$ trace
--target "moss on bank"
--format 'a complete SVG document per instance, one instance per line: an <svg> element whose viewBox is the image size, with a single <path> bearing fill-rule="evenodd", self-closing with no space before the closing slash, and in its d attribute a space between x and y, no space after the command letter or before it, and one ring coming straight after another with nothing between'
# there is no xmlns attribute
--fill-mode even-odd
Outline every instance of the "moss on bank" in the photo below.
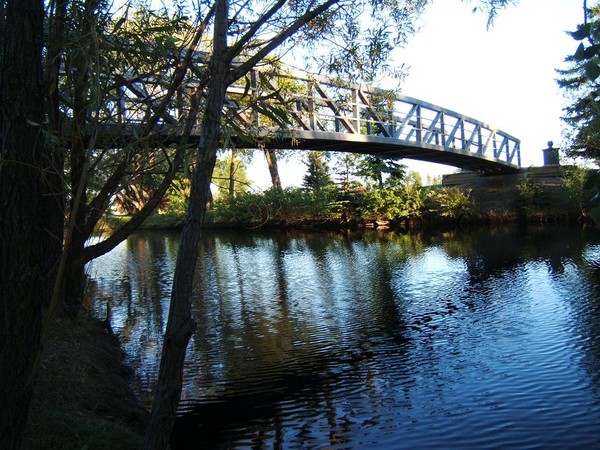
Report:
<svg viewBox="0 0 600 450"><path fill-rule="evenodd" d="M72 320L56 317L52 326L51 336L44 348L42 363L36 380L31 408L23 442L23 449L130 449L141 448L143 430L147 419L147 413L139 404L129 385L134 372L123 363L124 356L117 338L106 330L101 323L83 312L78 319Z"/></svg>

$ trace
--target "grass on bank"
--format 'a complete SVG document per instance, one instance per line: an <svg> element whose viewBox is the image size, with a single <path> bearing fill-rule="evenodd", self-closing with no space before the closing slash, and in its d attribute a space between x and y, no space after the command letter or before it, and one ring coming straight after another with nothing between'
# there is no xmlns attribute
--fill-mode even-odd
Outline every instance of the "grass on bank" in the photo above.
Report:
<svg viewBox="0 0 600 450"><path fill-rule="evenodd" d="M45 343L40 370L37 375L22 447L26 450L105 449L141 449L142 437L148 413L140 406L130 386L134 372L123 363L124 354L116 337L105 329L101 322L82 312L76 319L56 317L52 324L49 340Z"/></svg>
<svg viewBox="0 0 600 450"><path fill-rule="evenodd" d="M95 419L73 416L53 409L43 408L34 408L30 413L22 447L25 450L104 450L108 449L115 450L133 450L142 448L142 436L124 425Z"/></svg>

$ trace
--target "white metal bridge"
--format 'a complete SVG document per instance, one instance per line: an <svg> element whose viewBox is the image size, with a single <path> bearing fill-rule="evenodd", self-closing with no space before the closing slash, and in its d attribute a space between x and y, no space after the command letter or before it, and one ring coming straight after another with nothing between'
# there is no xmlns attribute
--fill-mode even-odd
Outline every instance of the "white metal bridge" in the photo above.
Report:
<svg viewBox="0 0 600 450"><path fill-rule="evenodd" d="M240 147L316 150L361 153L434 162L483 173L513 173L521 170L520 140L475 119L427 102L367 86L361 86L310 74L284 74L263 70L256 70L228 90L225 115L231 142ZM123 84L114 99L107 107L111 112L111 135L123 137L136 124L140 124L151 111L152 105L147 99L155 98L163 87L155 79L138 77ZM157 131L167 141L175 141L181 132L183 119L189 109L183 93L162 118ZM197 83L189 79L185 90L192 90ZM240 139L232 129L246 137Z"/></svg>

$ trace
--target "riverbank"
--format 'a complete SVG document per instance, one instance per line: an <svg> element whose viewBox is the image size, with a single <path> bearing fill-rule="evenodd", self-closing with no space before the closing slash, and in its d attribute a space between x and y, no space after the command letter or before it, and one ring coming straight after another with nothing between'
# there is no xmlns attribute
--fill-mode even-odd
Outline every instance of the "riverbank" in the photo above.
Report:
<svg viewBox="0 0 600 450"><path fill-rule="evenodd" d="M101 322L82 312L77 319L55 318L49 339L44 348L42 364L36 380L30 413L23 442L23 449L31 450L68 449L78 450L131 449L141 448L143 432L148 414L139 404L130 386L133 372L123 361L125 356L116 337L105 328Z"/></svg>
<svg viewBox="0 0 600 450"><path fill-rule="evenodd" d="M474 225L499 225L515 223L579 223L586 220L583 209L589 195L582 194L582 186L585 173L582 169L555 166L534 168L518 174L508 175L485 176L472 173L454 174L445 179L443 186L428 186L410 190L410 195L402 191L390 191L381 196L366 197L364 192L358 192L342 201L334 198L324 202L317 208L311 204L312 198L308 196L303 197L301 190L270 191L242 196L232 204L219 205L215 210L207 211L205 227L249 229L299 229L330 230L344 228L357 229L371 227L382 227L395 228L411 226L452 226L458 223ZM139 230L180 229L183 222L183 214L157 213L148 218ZM129 220L129 216L108 216L103 231L117 229ZM294 200L295 196L302 197L305 203L300 204L298 199ZM373 214L365 214L365 210L377 211ZM374 204L380 204L385 206L370 208Z"/></svg>

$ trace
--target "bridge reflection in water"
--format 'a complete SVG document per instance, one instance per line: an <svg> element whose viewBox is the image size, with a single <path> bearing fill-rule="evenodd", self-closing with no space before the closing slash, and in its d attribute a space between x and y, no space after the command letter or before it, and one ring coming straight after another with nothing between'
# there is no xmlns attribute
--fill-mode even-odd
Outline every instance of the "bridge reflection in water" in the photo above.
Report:
<svg viewBox="0 0 600 450"><path fill-rule="evenodd" d="M372 154L440 163L483 173L517 173L521 167L520 140L475 119L427 102L372 87L353 84L305 73L284 73L257 69L245 79L229 88L225 118L232 130L242 130L248 139L236 141L237 147L335 151ZM148 100L164 89L160 81L137 77L132 81L125 83L107 109L114 119L105 125L111 137L104 145L115 146L115 135L123 143L123 136L136 137L135 127L140 125L151 111L152 105ZM188 82L179 99L163 116L155 131L166 143L176 141L182 132L184 120L189 111L188 94L198 86L193 80ZM286 106L287 119L276 113L273 107L275 103ZM191 134L199 135L199 126Z"/></svg>

